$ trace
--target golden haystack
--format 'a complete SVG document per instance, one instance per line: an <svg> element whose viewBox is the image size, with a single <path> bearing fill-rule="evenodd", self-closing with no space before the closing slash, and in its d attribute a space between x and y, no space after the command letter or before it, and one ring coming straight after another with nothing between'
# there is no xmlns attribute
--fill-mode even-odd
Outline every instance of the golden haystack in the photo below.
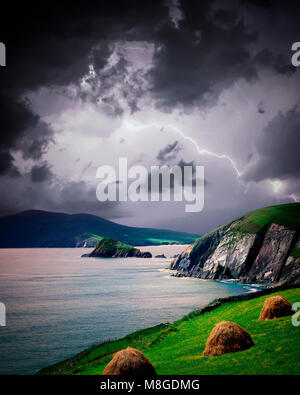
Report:
<svg viewBox="0 0 300 395"><path fill-rule="evenodd" d="M240 351L248 349L254 345L254 343L249 333L242 328L238 325L234 323L226 321L221 321L223 322L218 323L211 332L206 344L204 352L204 356L216 356L224 354L229 353Z"/></svg>
<svg viewBox="0 0 300 395"><path fill-rule="evenodd" d="M138 376L152 376L156 374L155 370L151 363L139 350L129 347L125 349L117 352L112 359L105 368L102 375L115 375Z"/></svg>
<svg viewBox="0 0 300 395"><path fill-rule="evenodd" d="M294 313L291 305L286 299L279 295L278 295L267 298L265 301L259 317L259 320L268 320L272 319L291 315Z"/></svg>

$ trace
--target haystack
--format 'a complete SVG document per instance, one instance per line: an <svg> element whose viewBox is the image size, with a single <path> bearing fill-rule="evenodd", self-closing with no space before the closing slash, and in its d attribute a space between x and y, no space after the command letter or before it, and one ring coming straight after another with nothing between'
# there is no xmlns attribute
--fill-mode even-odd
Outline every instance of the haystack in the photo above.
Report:
<svg viewBox="0 0 300 395"><path fill-rule="evenodd" d="M139 350L129 347L125 349L117 352L112 359L105 368L102 375L115 375L138 376L152 376L156 374L155 370L151 363Z"/></svg>
<svg viewBox="0 0 300 395"><path fill-rule="evenodd" d="M221 321L223 322L218 323L211 332L206 344L204 352L204 356L216 356L224 354L229 353L245 350L251 348L254 344L254 343L249 333L238 325L234 323L226 321Z"/></svg>
<svg viewBox="0 0 300 395"><path fill-rule="evenodd" d="M294 314L294 311L292 310L292 306L286 299L279 295L278 295L267 298L265 301L259 317L259 320L270 320L276 318L287 316Z"/></svg>

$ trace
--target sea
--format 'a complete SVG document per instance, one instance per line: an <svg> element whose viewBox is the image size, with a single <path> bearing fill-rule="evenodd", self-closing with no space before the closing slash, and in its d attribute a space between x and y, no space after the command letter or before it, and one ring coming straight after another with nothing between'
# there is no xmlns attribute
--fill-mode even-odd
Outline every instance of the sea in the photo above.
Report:
<svg viewBox="0 0 300 395"><path fill-rule="evenodd" d="M82 258L81 254L91 251L83 248L0 249L0 303L4 304L6 309L6 326L0 326L0 374L33 374L42 368L70 357L95 344L117 339L135 331L162 323L173 322L193 310L202 307L216 298L256 291L256 287L236 283L173 277L168 269L172 256L184 250L187 246L166 245L160 246L141 247L145 251L149 251L155 256L163 253L168 258L110 258Z"/></svg>

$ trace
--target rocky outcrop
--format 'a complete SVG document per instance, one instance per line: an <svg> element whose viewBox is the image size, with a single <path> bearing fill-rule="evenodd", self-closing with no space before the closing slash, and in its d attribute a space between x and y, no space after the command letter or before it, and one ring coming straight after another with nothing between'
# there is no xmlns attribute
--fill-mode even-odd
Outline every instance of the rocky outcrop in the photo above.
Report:
<svg viewBox="0 0 300 395"><path fill-rule="evenodd" d="M96 257L109 258L126 257L147 258L151 258L153 255L149 252L143 252L136 248L132 246L128 245L116 240L106 238L98 242L94 250L89 254L84 254L83 257Z"/></svg>
<svg viewBox="0 0 300 395"><path fill-rule="evenodd" d="M291 252L288 257L284 265L280 274L280 281L290 285L300 285L300 236L296 241L294 246L292 248Z"/></svg>
<svg viewBox="0 0 300 395"><path fill-rule="evenodd" d="M247 235L242 235L238 240L236 235L225 235L221 242L212 255L205 263L203 267L203 273L205 278L212 278L216 279L221 278L238 278L244 271L250 249L253 247L256 236L252 234Z"/></svg>
<svg viewBox="0 0 300 395"><path fill-rule="evenodd" d="M98 240L92 238L88 238L77 242L76 244L76 248L94 248L96 245L98 241Z"/></svg>
<svg viewBox="0 0 300 395"><path fill-rule="evenodd" d="M292 226L287 226L273 222L260 227L253 232L253 228L244 226L245 216L220 227L198 240L172 261L169 269L174 270L174 276L181 276L196 277L206 279L236 279L243 282L274 283L299 284L300 280L300 235L299 228Z"/></svg>

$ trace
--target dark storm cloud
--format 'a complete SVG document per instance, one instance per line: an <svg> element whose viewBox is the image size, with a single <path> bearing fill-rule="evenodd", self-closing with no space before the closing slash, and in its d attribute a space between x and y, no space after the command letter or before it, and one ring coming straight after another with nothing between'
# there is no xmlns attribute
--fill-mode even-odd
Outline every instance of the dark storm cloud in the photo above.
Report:
<svg viewBox="0 0 300 395"><path fill-rule="evenodd" d="M18 138L23 137L26 130L37 124L39 118L31 113L28 107L25 102L5 96L1 93L0 95L1 123L0 127L1 132L1 136L0 145L2 149L8 149L12 147L16 146Z"/></svg>
<svg viewBox="0 0 300 395"><path fill-rule="evenodd" d="M271 52L271 51L267 49L264 49L261 51L255 56L254 61L257 65L259 65L270 68L274 70L279 74L283 74L289 75L293 74L296 70L297 69L293 66L292 66L290 58L285 56L282 54L275 54Z"/></svg>
<svg viewBox="0 0 300 395"><path fill-rule="evenodd" d="M155 66L149 74L152 84L152 91L157 100L157 105L166 109L181 106L189 107L197 104L206 105L214 103L221 91L240 78L251 80L257 77L257 71L252 61L248 46L257 39L256 33L248 29L244 24L238 13L232 10L214 9L214 1L207 1L181 0L180 5L184 17L179 23L179 30L171 24L164 25L157 34L157 44L154 58Z"/></svg>
<svg viewBox="0 0 300 395"><path fill-rule="evenodd" d="M88 70L88 66L92 60L97 69L103 69L111 52L107 37L111 40L123 38L127 35L131 37L149 35L159 20L166 18L168 14L168 10L163 1L152 1L148 0L141 2L135 0L121 1L113 0L109 2L92 1L86 2L80 1L75 4L66 1L58 2L53 2L47 7L41 3L19 3L17 7L13 4L7 4L5 10L5 18L1 21L0 30L0 37L7 47L7 67L0 67L0 105L1 135L0 151L3 159L6 151L7 164L1 167L3 173L12 168L12 160L11 151L17 148L23 151L24 157L38 158L46 149L52 138L52 132L43 124L39 124L39 118L30 112L30 107L19 100L20 96L30 90L43 86L49 86L66 85L72 82L77 82ZM101 49L97 51L91 51L93 47ZM26 142L24 137L26 132Z"/></svg>
<svg viewBox="0 0 300 395"><path fill-rule="evenodd" d="M281 7L283 12L285 8L286 10L287 9L291 7L295 10L297 10L299 4L298 0L289 0L288 2L284 2L281 0L240 0L241 4L244 4L257 7L264 8L267 10L271 10L271 11L277 8L277 7ZM283 10L282 6L284 3L284 8Z"/></svg>
<svg viewBox="0 0 300 395"><path fill-rule="evenodd" d="M24 159L32 159L35 163L30 174L26 172L24 204L30 208L34 207L72 212L92 212L112 218L118 214L118 203L99 204L95 197L95 189L83 182L65 184L58 197L40 190L46 187L50 169L43 157L53 139L53 131L36 115L31 112L30 103L20 99L29 91L45 86L49 88L76 83L89 71L89 65L93 64L95 72L101 83L100 101L107 105L107 112L114 117L123 111L119 98L126 101L132 113L139 110L139 99L149 92L144 85L145 77L151 85L150 92L153 96L159 109L169 111L177 107L189 108L214 104L222 91L241 79L249 81L257 80L259 69L270 69L283 76L289 76L292 71L289 61L291 39L298 40L294 37L297 15L290 2L266 1L247 0L247 8L253 17L251 24L247 25L240 7L243 2L226 2L202 0L182 0L178 2L181 16L176 26L169 16L169 11L164 0L112 0L108 2L94 1L35 3L7 3L0 26L0 38L7 46L7 67L0 67L0 175L18 176L13 156L16 151L21 151ZM293 151L298 141L293 132L292 164L287 165L285 156L280 150L280 136L276 134L271 155L266 141L273 136L266 129L257 147L260 160L248 175L249 179L259 179L258 170L267 178L272 174L290 174L297 163ZM147 74L142 70L131 71L131 79L127 78L130 65L121 52L117 64L107 67L115 42L141 41L153 44L155 49L153 67ZM168 152L160 152L158 159L164 160L173 155L178 147L178 143ZM3 203L10 207L15 186L9 186L11 194ZM273 42L271 50L265 43L256 47L266 37ZM82 91L80 99L93 99ZM119 85L121 90L116 94L111 88ZM272 168L277 155L281 160ZM269 17L268 24L260 19ZM288 120L291 116L285 115L284 120ZM262 34L260 29L266 27ZM273 17L276 22L274 29ZM282 123L281 130L285 129Z"/></svg>
<svg viewBox="0 0 300 395"><path fill-rule="evenodd" d="M180 150L181 149L178 145L178 141L177 140L173 142L175 143L168 144L167 146L160 150L157 156L157 159L161 162L165 163L175 158L177 154Z"/></svg>
<svg viewBox="0 0 300 395"><path fill-rule="evenodd" d="M179 4L183 17L178 23L179 28L170 23L163 25L156 35L156 47L154 59L154 66L149 75L152 86L152 92L157 101L157 106L161 109L168 111L175 107L182 107L188 109L193 106L209 106L215 104L221 92L241 79L252 82L257 79L261 69L267 68L279 74L289 75L295 72L290 60L290 43L284 47L284 53L268 48L261 48L260 26L255 23L255 13L259 12L257 7L249 11L252 18L251 24L246 22L243 15L243 10L238 3L231 2L233 8L230 8L230 3L213 1L181 0ZM295 21L296 15L290 7L287 17ZM281 10L276 2L276 7L271 10L280 15ZM289 34L290 39L296 39L293 35L294 29ZM280 33L275 39L280 42ZM268 10L265 18L269 18L269 9ZM264 2L265 7L270 5ZM274 34L269 30L268 34Z"/></svg>
<svg viewBox="0 0 300 395"><path fill-rule="evenodd" d="M246 180L260 181L265 179L286 178L296 178L300 176L300 157L299 153L300 141L300 110L298 106L289 111L285 114L281 112L271 121L263 131L261 137L256 145L258 156L258 160L254 163L250 164L243 177Z"/></svg>
<svg viewBox="0 0 300 395"><path fill-rule="evenodd" d="M260 114L264 114L266 112L264 103L261 101L260 101L257 106L258 113Z"/></svg>
<svg viewBox="0 0 300 395"><path fill-rule="evenodd" d="M290 64L291 50L291 46L293 42L298 41L299 31L299 0L291 0L283 2L282 0L271 0L266 5L268 6L263 7L264 2L256 1L248 1L241 3L246 5L243 9L245 18L250 24L255 26L259 34L259 43L261 51L272 51L271 61L274 65L275 69L280 72L289 72L286 66Z"/></svg>
<svg viewBox="0 0 300 395"><path fill-rule="evenodd" d="M270 0L241 0L241 3L249 4L264 8L270 8L272 5L272 1Z"/></svg>
<svg viewBox="0 0 300 395"><path fill-rule="evenodd" d="M92 213L100 216L106 218L119 218L123 216L128 216L128 213L118 211L119 202L110 201L102 202L98 201L96 197L95 187L90 187L87 183L83 181L77 182L70 182L65 185L60 193L59 202L53 209L57 208L61 211L69 213Z"/></svg>
<svg viewBox="0 0 300 395"><path fill-rule="evenodd" d="M32 172L19 179L19 181L15 186L15 192L9 187L13 180L7 177L2 177L2 187L0 205L0 215L31 209L38 209L69 213L88 213L100 216L106 218L120 218L124 216L129 217L129 213L119 208L119 202L114 202L110 201L104 202L98 202L96 195L96 187L83 181L75 182L68 182L62 185L55 182L51 186L49 182L41 182L43 177L52 177L46 169L34 169L34 170L34 176L39 178L40 182L32 182Z"/></svg>
<svg viewBox="0 0 300 395"><path fill-rule="evenodd" d="M39 159L47 149L48 144L52 137L52 132L46 124L41 121L39 117L31 113L27 103L24 101L5 96L0 93L0 111L1 115L0 134L1 136L0 140L1 170L1 174L7 173L11 175L15 175L17 170L15 168L11 151L22 150L24 158Z"/></svg>
<svg viewBox="0 0 300 395"><path fill-rule="evenodd" d="M46 10L44 4L35 3L33 8L29 3L18 5L17 11L14 6L5 9L6 17L0 28L1 37L8 49L7 68L3 74L13 76L13 87L11 81L2 81L5 87L9 87L15 90L32 89L42 85L59 85L77 81L86 72L90 59L89 55L92 47L101 43L101 52L92 53L96 67L103 68L110 53L106 40L120 39L127 35L144 34L155 26L158 20L167 16L167 7L163 5L163 1L152 1L148 0L141 2L134 0L113 0L109 2L93 1L86 2L80 1L73 4L66 1L52 2L50 7Z"/></svg>
<svg viewBox="0 0 300 395"><path fill-rule="evenodd" d="M37 160L41 158L43 154L44 154L48 151L48 147L50 142L55 143L53 139L53 131L46 123L42 121L38 118L38 120L35 125L32 125L32 127L27 129L24 138L20 138L16 145L16 149L22 150L24 160L25 159L30 159Z"/></svg>
<svg viewBox="0 0 300 395"><path fill-rule="evenodd" d="M0 27L1 40L7 45L7 67L0 69L0 95L10 108L7 114L11 114L11 131L1 125L1 138L6 144L6 149L13 149L17 140L23 136L28 124L32 125L34 116L18 99L21 94L44 85L48 86L63 85L78 81L88 70L88 66L92 63L97 74L101 79L102 94L100 100L108 105L108 110L113 116L123 113L118 100L110 90L112 86L122 83L121 95L127 102L132 112L139 111L138 100L144 93L143 81L144 75L139 69L129 82L126 78L128 63L122 56L116 65L106 70L105 67L113 49L112 43L117 40L129 40L146 41L155 44L154 66L147 76L151 84L151 91L161 109L170 109L177 106L189 107L198 104L213 104L223 90L242 77L249 81L257 78L257 67L271 67L279 73L288 73L294 71L281 54L274 54L267 49L263 49L256 55L252 57L249 48L258 38L256 27L250 28L245 24L241 16L239 7L222 7L219 2L208 0L182 0L178 2L182 17L178 22L178 29L169 17L169 10L165 1L113 0L109 2L80 1L72 5L68 2L53 2L45 11L44 4L36 4L31 8L29 3L8 6L5 11L5 18ZM38 158L38 152L44 152L51 138L51 132L43 125L39 125L39 140L36 145L20 144L28 157ZM0 106L1 118L6 116L5 106ZM273 1L274 6L277 13L278 3Z"/></svg>
<svg viewBox="0 0 300 395"><path fill-rule="evenodd" d="M0 176L5 175L3 174L8 174L11 176L15 176L19 175L19 173L13 162L13 157L9 152L5 151L0 151Z"/></svg>
<svg viewBox="0 0 300 395"><path fill-rule="evenodd" d="M53 175L49 166L47 163L42 163L44 164L33 166L30 173L32 182L37 183L51 180L53 176Z"/></svg>
<svg viewBox="0 0 300 395"><path fill-rule="evenodd" d="M93 48L91 54L91 58L95 71L100 70L104 68L107 62L107 60L111 54L112 53L112 49L109 44L108 40L104 40L99 44Z"/></svg>

